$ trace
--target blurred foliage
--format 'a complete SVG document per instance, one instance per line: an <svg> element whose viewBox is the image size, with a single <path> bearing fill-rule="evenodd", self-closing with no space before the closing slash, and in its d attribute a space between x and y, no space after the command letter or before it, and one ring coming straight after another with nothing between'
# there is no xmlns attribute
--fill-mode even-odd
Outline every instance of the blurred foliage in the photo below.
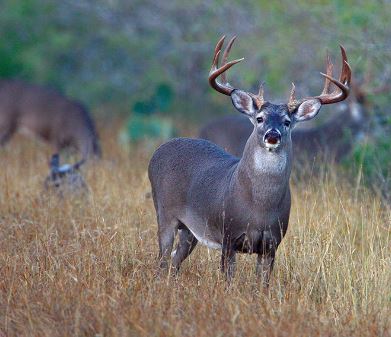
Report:
<svg viewBox="0 0 391 337"><path fill-rule="evenodd" d="M356 144L352 153L344 162L345 169L353 170L353 175L358 176L360 173L364 178L366 183L368 183L384 197L387 202L391 202L391 117L389 114L388 116L378 113L378 117L371 126L367 137L365 141ZM380 130L380 126L375 124L380 124L382 128Z"/></svg>
<svg viewBox="0 0 391 337"><path fill-rule="evenodd" d="M122 133L120 137L121 141L134 143L141 142L152 142L150 143L165 141L178 135L171 120L167 118L162 118L162 113L167 112L172 104L173 96L172 88L165 84L159 84L152 95L144 100L135 102L132 111L132 113L126 124L126 128Z"/></svg>
<svg viewBox="0 0 391 337"><path fill-rule="evenodd" d="M324 70L324 57L328 48L336 64L340 61L338 44L342 43L347 50L355 78L360 79L370 69L372 73L372 83L389 80L391 60L391 29L389 23L391 4L390 0L318 0L311 2L301 0L291 1L242 0L233 2L198 0L190 1L108 0L0 0L0 77L14 77L51 85L107 115L133 112L147 114L158 112L179 116L187 121L204 120L220 113L234 111L226 96L218 94L209 87L207 79L215 44L222 34L239 37L232 51L232 58L245 56L246 60L228 72L230 83L246 90L256 90L261 80L266 82L266 98L286 101L292 80L296 82L298 95L313 95L319 93L323 81L318 71ZM378 128L373 140L373 150L366 148L364 157L357 155L364 164L383 147L384 128ZM379 108L388 111L389 96L375 101Z"/></svg>
<svg viewBox="0 0 391 337"><path fill-rule="evenodd" d="M164 83L175 92L175 103L171 112L181 114L186 108L186 118L210 115L210 111L234 110L227 104L227 98L217 94L208 87L207 78L214 46L220 35L239 35L232 57L246 56L246 61L233 69L229 75L232 83L249 90L256 88L261 80L266 82L268 97L285 100L291 81L296 80L300 94L317 93L322 85L318 71L323 70L326 47L330 49L332 55L339 61L337 44L342 42L348 51L350 62L355 72L364 72L371 62L377 79L384 74L385 64L391 64L389 18L391 14L391 5L389 1L354 1L350 0L316 1L309 5L307 1L287 1L243 0L235 2L196 0L191 2L139 0L130 1L80 0L65 0L60 2L49 0L1 0L0 23L0 77L18 77L41 83L51 84L84 101L91 106L114 106L116 110L126 112L138 102L147 100L159 83Z"/></svg>
<svg viewBox="0 0 391 337"><path fill-rule="evenodd" d="M133 142L144 141L157 139L163 141L175 137L177 133L171 121L163 118L151 118L150 116L146 116L138 114L132 115L127 124L127 129L128 141Z"/></svg>
<svg viewBox="0 0 391 337"><path fill-rule="evenodd" d="M384 177L384 181L390 175L391 165L391 144L390 139L386 138L381 138L374 142L373 141L358 145L355 149L352 154L353 159L356 166L363 170L364 175L371 178Z"/></svg>
<svg viewBox="0 0 391 337"><path fill-rule="evenodd" d="M172 103L173 98L173 94L172 90L170 86L166 84L160 84L156 87L155 91L151 97L146 99L142 101L136 101L133 106L133 112L139 114L152 114L158 112L167 112L170 107Z"/></svg>

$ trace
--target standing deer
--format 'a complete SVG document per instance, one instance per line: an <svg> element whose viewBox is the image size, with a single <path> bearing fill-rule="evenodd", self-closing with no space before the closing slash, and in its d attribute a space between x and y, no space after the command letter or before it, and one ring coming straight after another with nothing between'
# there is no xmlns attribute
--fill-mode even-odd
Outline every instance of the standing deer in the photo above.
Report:
<svg viewBox="0 0 391 337"><path fill-rule="evenodd" d="M287 230L291 203L289 181L291 169L292 154L291 129L299 122L303 122L315 117L322 105L336 103L342 101L348 96L351 74L345 51L341 46L342 68L339 81L332 77L332 63L328 62L324 89L322 95L296 100L293 86L288 104L274 104L264 100L262 87L257 95L232 87L227 81L225 72L243 59L226 62L235 37L229 43L223 54L222 65L219 67L219 59L225 36L216 45L211 71L209 75L209 84L217 91L230 97L235 108L248 117L253 125L253 131L248 139L241 159L232 156L216 145L206 140L181 138L174 139L160 146L154 154L150 162L148 171L152 189L152 194L157 215L160 265L164 270L168 267L175 236L179 229L179 241L172 257L172 266L178 271L181 264L192 251L199 241L208 247L222 249L221 269L229 282L234 274L236 252L257 253L257 273L263 281L264 286L268 286L270 274L273 266L276 250ZM337 87L330 93L331 82ZM217 80L221 75L221 82Z"/></svg>
<svg viewBox="0 0 391 337"><path fill-rule="evenodd" d="M365 79L362 83L352 82L350 98L340 106L337 112L331 118L320 125L303 128L298 128L292 131L292 143L300 150L294 155L303 160L311 160L318 156L334 159L338 162L349 154L357 140L361 138L369 124L366 120L369 118L369 108L367 98L369 94L379 94L390 88L384 84L372 89L368 89L368 79ZM245 116L233 115L226 115L226 116L214 119L203 127L199 133L199 138L208 140L218 145L234 156L241 157L247 141L253 130L253 125Z"/></svg>
<svg viewBox="0 0 391 337"><path fill-rule="evenodd" d="M83 158L88 158L92 156L100 157L101 153L98 138L93 121L90 116L86 108L78 102L72 101L55 91L50 89L35 85L28 84L17 80L4 80L0 82L0 145L6 144L16 130L24 131L40 138L48 142L58 151L68 147L74 148L80 152Z"/></svg>

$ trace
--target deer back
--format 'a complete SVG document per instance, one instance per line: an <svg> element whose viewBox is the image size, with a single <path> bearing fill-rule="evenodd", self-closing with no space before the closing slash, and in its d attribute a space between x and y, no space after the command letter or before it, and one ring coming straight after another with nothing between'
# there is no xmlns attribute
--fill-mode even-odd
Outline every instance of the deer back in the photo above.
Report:
<svg viewBox="0 0 391 337"><path fill-rule="evenodd" d="M87 109L80 103L69 99L56 91L48 88L29 84L21 81L13 80L4 80L0 82L0 127L2 130L11 129L19 130L40 138L48 142L58 150L70 146L75 148L82 153L83 157L88 157L92 155L100 156L100 149L99 142L94 123Z"/></svg>

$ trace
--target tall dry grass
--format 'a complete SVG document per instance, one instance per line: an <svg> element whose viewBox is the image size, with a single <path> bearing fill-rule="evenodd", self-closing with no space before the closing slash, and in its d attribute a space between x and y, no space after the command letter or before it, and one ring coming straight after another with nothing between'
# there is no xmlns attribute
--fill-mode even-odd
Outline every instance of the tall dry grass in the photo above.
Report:
<svg viewBox="0 0 391 337"><path fill-rule="evenodd" d="M269 294L264 294L256 280L254 270L255 256L239 256L236 278L229 290L219 271L219 253L200 246L184 264L179 278L157 276L157 229L152 201L146 195L150 188L146 172L149 155L137 149L130 155L116 144L115 127L102 134L105 158L101 164L84 170L92 192L88 200L60 201L43 193L42 182L47 172L48 149L24 139L16 139L5 149L1 150L0 201L0 336L265 336L391 336L391 282L391 211L369 191L338 177L337 171L328 168L320 177L293 184L293 202L289 230L279 249Z"/></svg>

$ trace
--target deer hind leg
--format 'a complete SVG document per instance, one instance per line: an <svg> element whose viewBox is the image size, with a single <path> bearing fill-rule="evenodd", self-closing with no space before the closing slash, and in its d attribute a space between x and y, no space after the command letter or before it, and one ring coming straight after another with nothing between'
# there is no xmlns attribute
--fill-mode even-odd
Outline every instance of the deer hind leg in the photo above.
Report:
<svg viewBox="0 0 391 337"><path fill-rule="evenodd" d="M164 269L168 269L170 259L175 237L179 222L175 217L171 217L162 214L158 214L158 224L159 252L160 268Z"/></svg>
<svg viewBox="0 0 391 337"><path fill-rule="evenodd" d="M259 254L257 258L256 274L261 281L264 288L268 288L270 283L270 278L271 272L273 268L274 262L274 254L268 253L270 254Z"/></svg>
<svg viewBox="0 0 391 337"><path fill-rule="evenodd" d="M173 253L173 257L172 262L173 266L176 270L178 272L181 264L191 253L197 244L198 241L188 228L181 224L179 231L179 239L177 247Z"/></svg>

